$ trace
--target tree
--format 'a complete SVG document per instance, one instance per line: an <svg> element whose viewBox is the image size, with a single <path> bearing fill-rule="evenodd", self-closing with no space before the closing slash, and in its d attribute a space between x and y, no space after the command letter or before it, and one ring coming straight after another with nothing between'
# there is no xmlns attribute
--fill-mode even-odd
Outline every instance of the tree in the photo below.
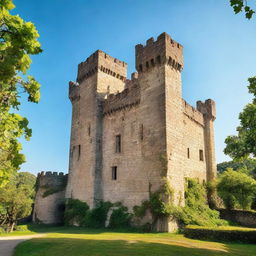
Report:
<svg viewBox="0 0 256 256"><path fill-rule="evenodd" d="M236 136L228 136L225 141L226 147L223 152L228 155L235 160L248 159L246 158L251 157L256 158L256 77L252 77L248 79L249 83L248 90L249 88L249 93L253 94L254 98L253 97L252 103L247 104L244 109L239 116L240 122L240 126L237 127L238 135Z"/></svg>
<svg viewBox="0 0 256 256"><path fill-rule="evenodd" d="M253 159L249 158L241 161L230 161L224 162L217 164L217 169L220 174L227 170L229 168L233 169L235 171L241 171L241 169L248 175L254 178L256 178L256 159Z"/></svg>
<svg viewBox="0 0 256 256"><path fill-rule="evenodd" d="M247 4L247 0L230 0L230 5L232 6L235 13L236 14L244 11L245 13L245 15L247 19L251 19L253 15L256 12Z"/></svg>
<svg viewBox="0 0 256 256"><path fill-rule="evenodd" d="M12 173L18 170L20 166L25 160L24 155L20 153L22 147L18 139L23 135L27 140L31 137L32 131L28 127L28 120L16 113L19 109L20 101L20 95L25 92L28 96L28 101L38 103L40 98L40 86L33 76L26 75L31 63L30 55L39 54L42 50L37 39L39 35L33 23L24 21L17 15L11 15L9 11L15 7L11 0L1 0L0 5L0 186L3 186L8 180Z"/></svg>
<svg viewBox="0 0 256 256"><path fill-rule="evenodd" d="M218 180L217 184L217 188L218 194L222 199L227 209L242 209L246 210L250 209L256 194L256 181L250 177L242 171L234 171L230 168L221 175Z"/></svg>
<svg viewBox="0 0 256 256"><path fill-rule="evenodd" d="M36 178L33 174L26 172L16 173L16 174L12 176L10 182L0 189L0 226L5 226L8 231L12 232L14 227L18 220L27 216L31 213L32 209L32 205L35 194L35 188Z"/></svg>

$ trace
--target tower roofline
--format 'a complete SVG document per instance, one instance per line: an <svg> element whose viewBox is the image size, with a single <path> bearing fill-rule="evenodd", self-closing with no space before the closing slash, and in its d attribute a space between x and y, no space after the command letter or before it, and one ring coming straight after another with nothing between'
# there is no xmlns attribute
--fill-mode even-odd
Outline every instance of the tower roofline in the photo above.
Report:
<svg viewBox="0 0 256 256"><path fill-rule="evenodd" d="M93 75L100 70L113 76L120 79L125 81L127 76L127 63L111 56L101 50L97 50L92 54L83 62L82 62L78 65L78 69L77 82L80 83L85 79Z"/></svg>
<svg viewBox="0 0 256 256"><path fill-rule="evenodd" d="M136 68L139 73L144 72L148 70L156 65L160 65L167 64L179 71L181 71L183 67L183 46L172 39L168 34L164 32L158 36L156 40L152 37L146 41L146 45L139 44L135 46L136 56Z"/></svg>

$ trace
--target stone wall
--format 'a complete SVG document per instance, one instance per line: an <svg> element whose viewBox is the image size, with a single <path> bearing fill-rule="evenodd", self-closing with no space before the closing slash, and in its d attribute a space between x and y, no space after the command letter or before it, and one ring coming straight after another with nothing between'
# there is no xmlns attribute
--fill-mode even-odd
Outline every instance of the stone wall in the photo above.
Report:
<svg viewBox="0 0 256 256"><path fill-rule="evenodd" d="M242 226L255 228L256 226L256 212L250 211L236 210L218 209L219 213L220 211L220 216L221 218L232 222L237 223Z"/></svg>
<svg viewBox="0 0 256 256"><path fill-rule="evenodd" d="M37 188L35 201L34 205L33 216L33 221L46 224L57 224L61 223L63 219L63 215L65 199L65 192L68 175L64 175L63 173L51 172L40 172L37 177Z"/></svg>
<svg viewBox="0 0 256 256"><path fill-rule="evenodd" d="M97 200L102 200L102 188L101 184L102 174L102 135L103 103L105 98L110 94L116 94L124 90L127 70L127 64L112 57L101 51L96 51L86 61L79 64L78 69L77 84L72 82L72 90L69 91L69 97L72 103L72 121L70 147L69 168L69 176L66 194L66 198L75 198L87 202L90 207L94 206ZM73 98L74 88L79 95Z"/></svg>

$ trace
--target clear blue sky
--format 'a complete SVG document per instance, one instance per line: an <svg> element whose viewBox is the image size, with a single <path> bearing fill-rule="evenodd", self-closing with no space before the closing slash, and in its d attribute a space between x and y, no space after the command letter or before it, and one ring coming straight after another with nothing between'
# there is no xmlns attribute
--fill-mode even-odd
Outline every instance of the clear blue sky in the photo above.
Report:
<svg viewBox="0 0 256 256"><path fill-rule="evenodd" d="M134 46L139 43L143 43L152 36L156 37L161 33L165 31L184 46L185 65L183 73L183 96L190 104L195 105L196 101L211 98L217 102L217 118L215 122L216 152L218 162L229 159L223 154L225 136L235 133L235 129L238 124L238 114L250 99L246 86L248 77L256 75L256 17L250 21L246 20L243 15L234 15L228 0L93 0L45 0L41 1L29 0L13 0L17 7L12 13L18 13L22 18L35 24L40 34L40 40L44 51L41 55L33 57L33 63L29 73L35 76L42 86L40 104L35 104L24 102L20 112L30 120L30 126L33 130L33 136L29 142L22 143L27 160L21 169L35 173L42 170L67 172L68 168L69 142L71 119L71 105L68 99L68 81L76 79L77 64L84 60L97 49L101 49L111 55L128 63L129 74L135 70Z"/></svg>

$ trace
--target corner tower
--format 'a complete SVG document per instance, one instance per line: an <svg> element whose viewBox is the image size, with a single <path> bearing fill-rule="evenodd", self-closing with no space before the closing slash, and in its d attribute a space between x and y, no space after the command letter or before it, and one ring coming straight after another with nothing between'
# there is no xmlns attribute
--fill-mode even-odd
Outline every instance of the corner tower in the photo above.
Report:
<svg viewBox="0 0 256 256"><path fill-rule="evenodd" d="M139 75L138 77L141 88L141 115L144 119L145 127L149 127L151 134L151 140L155 141L154 149L152 149L152 144L145 144L143 149L145 158L159 163L159 157L163 159L165 167L160 165L155 167L155 177L159 177L159 169L166 168L165 176L171 176L170 181L175 185L180 174L179 166L180 162L178 151L181 144L183 134L182 131L182 98L181 73L183 66L183 47L172 39L168 34L162 33L155 42L153 38L148 39L145 46L141 45L136 45L136 68ZM155 156L153 160L151 155L152 151Z"/></svg>
<svg viewBox="0 0 256 256"><path fill-rule="evenodd" d="M155 192L164 182L163 176L168 179L175 191L174 200L177 205L179 192L183 187L182 158L180 158L183 137L182 124L182 96L181 73L183 66L183 47L175 41L166 33L161 33L155 42L153 38L148 39L145 46L140 44L136 46L136 68L138 72L138 79L141 90L140 114L143 121L143 125L147 138L142 144L143 167L148 173L151 191ZM158 230L165 231L169 231L175 228L176 223L167 219L158 224Z"/></svg>
<svg viewBox="0 0 256 256"><path fill-rule="evenodd" d="M92 207L96 201L102 199L102 187L101 183L102 171L102 120L103 116L102 109L102 103L106 95L110 93L115 93L124 89L127 70L127 64L114 58L99 50L98 50L83 62L78 65L77 81L69 83L69 95L72 105L72 121L70 145L69 177L67 187L66 198L75 198L86 202Z"/></svg>

